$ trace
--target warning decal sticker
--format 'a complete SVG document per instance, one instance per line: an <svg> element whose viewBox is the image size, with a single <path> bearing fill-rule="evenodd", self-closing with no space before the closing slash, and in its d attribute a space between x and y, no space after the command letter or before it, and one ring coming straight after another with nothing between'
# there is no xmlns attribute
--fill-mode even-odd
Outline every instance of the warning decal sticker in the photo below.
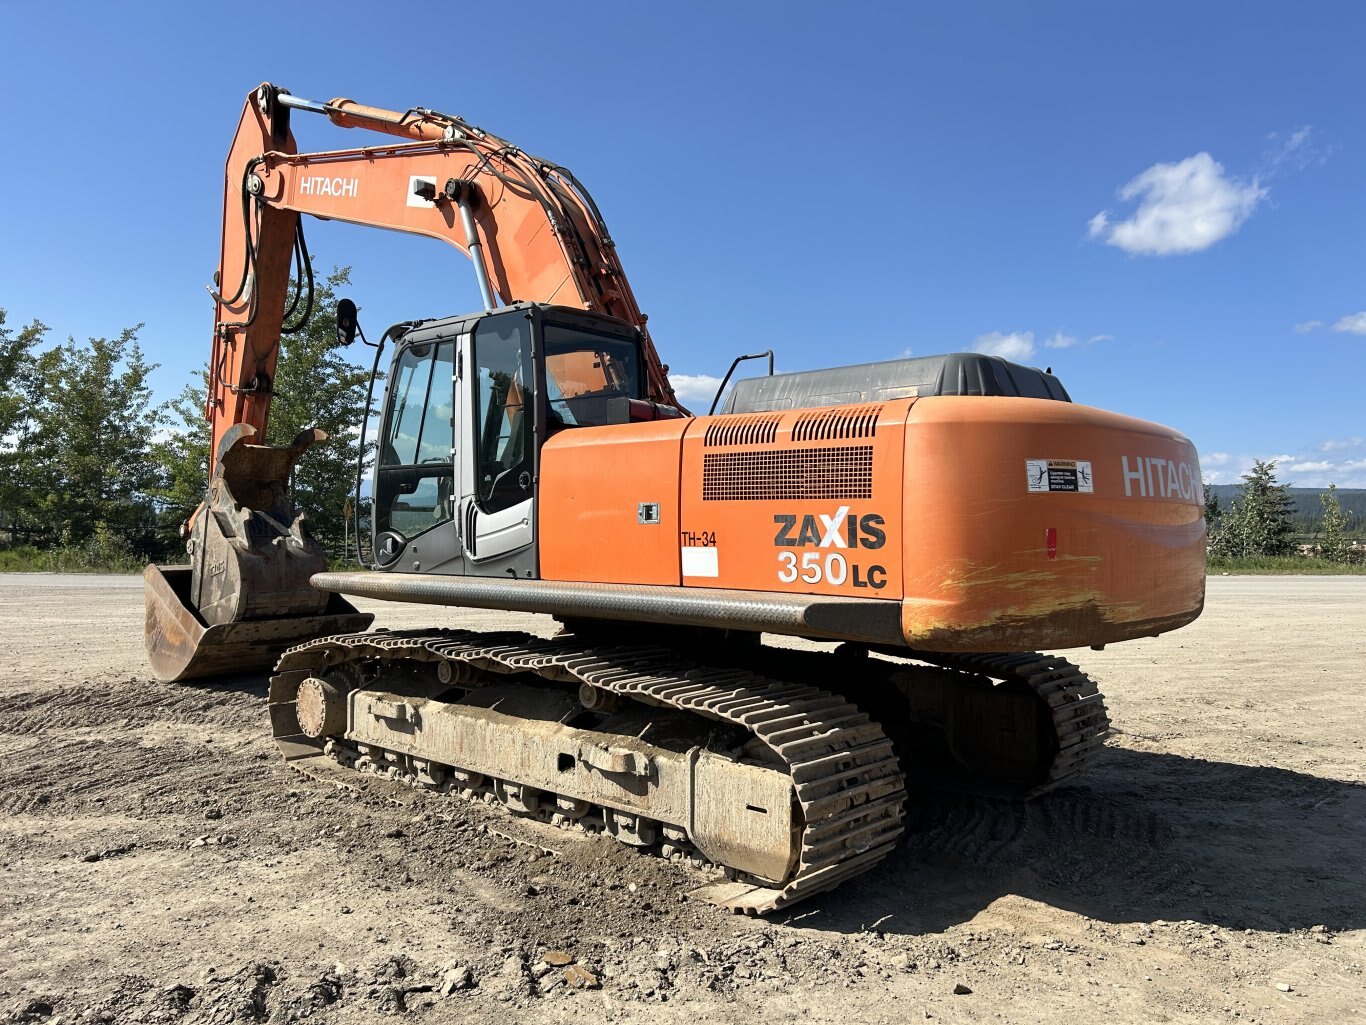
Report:
<svg viewBox="0 0 1366 1025"><path fill-rule="evenodd" d="M1094 493L1092 469L1090 461L1037 459L1027 461L1027 475L1028 491L1032 493L1059 492Z"/></svg>
<svg viewBox="0 0 1366 1025"><path fill-rule="evenodd" d="M682 546L681 553L682 576L687 577L707 577L714 578L719 577L718 549L714 547L702 546Z"/></svg>

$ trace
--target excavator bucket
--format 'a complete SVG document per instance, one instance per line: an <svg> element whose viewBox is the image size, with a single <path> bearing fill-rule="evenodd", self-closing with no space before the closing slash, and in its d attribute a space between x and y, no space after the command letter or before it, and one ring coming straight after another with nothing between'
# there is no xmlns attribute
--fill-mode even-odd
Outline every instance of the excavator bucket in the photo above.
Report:
<svg viewBox="0 0 1366 1025"><path fill-rule="evenodd" d="M196 514L188 544L191 566L149 567L145 570L146 644L153 671L161 679L171 681L270 668L285 648L328 634L360 632L368 628L374 616L360 612L344 599L312 588L311 576L328 568L322 547L306 528L304 514L294 507L286 492L289 475L303 452L327 435L316 428L303 431L290 446L278 447L247 444L256 431L247 424L233 426L221 441L207 498Z"/></svg>
<svg viewBox="0 0 1366 1025"><path fill-rule="evenodd" d="M340 595L330 595L320 614L260 619L208 626L190 603L191 567L149 565L144 574L146 609L146 646L152 670L159 679L171 681L266 670L274 666L283 650L321 636L365 631L373 621L373 614L360 612Z"/></svg>

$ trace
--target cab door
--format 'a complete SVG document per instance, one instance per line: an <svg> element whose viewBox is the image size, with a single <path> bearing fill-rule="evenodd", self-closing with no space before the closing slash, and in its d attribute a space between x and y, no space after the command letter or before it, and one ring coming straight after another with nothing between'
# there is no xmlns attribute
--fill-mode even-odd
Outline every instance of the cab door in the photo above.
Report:
<svg viewBox="0 0 1366 1025"><path fill-rule="evenodd" d="M522 312L512 312L476 320L473 331L463 337L459 371L457 416L464 444L456 444L460 491L458 523L467 574L519 578L536 576L535 525L535 394L531 323Z"/></svg>
<svg viewBox="0 0 1366 1025"><path fill-rule="evenodd" d="M455 469L455 340L438 336L410 342L398 352L391 368L385 412L377 455L374 494L374 555L378 568L409 572L460 573L464 571L455 521L458 498Z"/></svg>

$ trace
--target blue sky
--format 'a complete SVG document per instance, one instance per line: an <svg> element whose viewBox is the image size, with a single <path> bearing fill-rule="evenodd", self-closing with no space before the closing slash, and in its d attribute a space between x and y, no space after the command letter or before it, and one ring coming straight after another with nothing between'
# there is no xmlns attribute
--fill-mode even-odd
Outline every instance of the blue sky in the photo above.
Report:
<svg viewBox="0 0 1366 1025"><path fill-rule="evenodd" d="M111 335L139 321L160 397L172 397L207 356L212 313L205 289L217 259L222 166L244 95L264 79L316 100L342 96L399 110L416 104L451 111L573 169L602 206L659 349L696 406L734 354L771 347L786 370L979 348L1055 369L1076 400L1166 423L1194 438L1208 480L1233 481L1253 457L1278 457L1283 482L1365 487L1366 224L1361 45L1366 8L1353 4L1166 3L752 4L432 5L279 4L261 8L0 1L0 93L7 113L0 173L0 302L13 326L39 317L59 336ZM319 266L348 265L369 336L396 320L463 312L480 305L467 260L438 242L315 222L308 237ZM295 128L303 148L354 146L360 136L302 116Z"/></svg>

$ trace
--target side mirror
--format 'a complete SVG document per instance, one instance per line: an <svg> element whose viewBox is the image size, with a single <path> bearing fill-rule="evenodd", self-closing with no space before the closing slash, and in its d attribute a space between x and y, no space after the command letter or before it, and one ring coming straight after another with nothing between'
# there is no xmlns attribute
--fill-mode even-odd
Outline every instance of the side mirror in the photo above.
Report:
<svg viewBox="0 0 1366 1025"><path fill-rule="evenodd" d="M341 347L349 346L354 340L357 332L357 308L354 302L348 298L344 298L338 301L336 312L336 346Z"/></svg>

